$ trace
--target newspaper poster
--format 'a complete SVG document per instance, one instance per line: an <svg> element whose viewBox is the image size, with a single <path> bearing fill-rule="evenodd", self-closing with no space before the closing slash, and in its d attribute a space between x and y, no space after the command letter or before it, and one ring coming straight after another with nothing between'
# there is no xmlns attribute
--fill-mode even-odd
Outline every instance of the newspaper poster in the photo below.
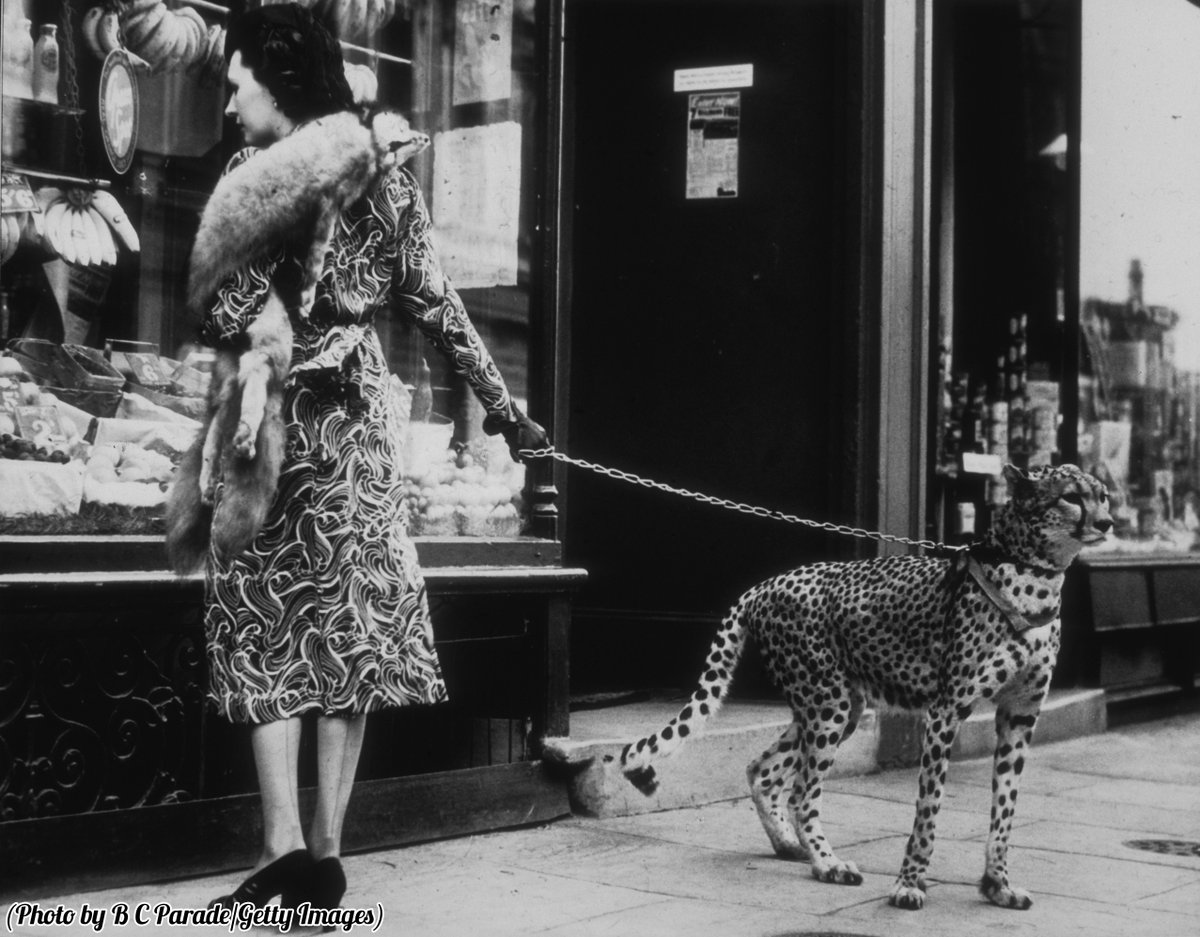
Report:
<svg viewBox="0 0 1200 937"><path fill-rule="evenodd" d="M457 0L455 8L455 39L452 105L459 105L508 99L512 94L512 66L513 0Z"/></svg>
<svg viewBox="0 0 1200 937"><path fill-rule="evenodd" d="M740 104L740 92L690 93L688 105L686 199L735 198L738 192L738 171Z"/></svg>
<svg viewBox="0 0 1200 937"><path fill-rule="evenodd" d="M513 121L493 124L452 130L434 136L434 179L432 203L435 242L444 272L457 288L479 288L517 284L521 169L521 125Z"/></svg>

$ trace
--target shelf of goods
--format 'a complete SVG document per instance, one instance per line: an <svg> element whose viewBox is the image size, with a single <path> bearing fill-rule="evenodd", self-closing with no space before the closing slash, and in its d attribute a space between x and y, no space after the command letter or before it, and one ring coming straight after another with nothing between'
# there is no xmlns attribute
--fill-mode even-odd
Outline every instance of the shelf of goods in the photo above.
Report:
<svg viewBox="0 0 1200 937"><path fill-rule="evenodd" d="M161 514L176 468L202 426L210 356L201 353L181 362L151 351L99 351L85 346L15 338L0 359L0 519L11 532L69 532L62 519L84 515L79 532L93 532L88 519L103 525L106 519L97 515L118 507L129 511L118 527L129 533L158 533L161 529ZM452 443L452 423L434 416L430 421L409 421L405 427L403 509L411 533L424 536L515 537L521 533L525 469L512 460L501 437L479 436L465 444ZM392 382L400 413L409 412L410 390L396 379Z"/></svg>

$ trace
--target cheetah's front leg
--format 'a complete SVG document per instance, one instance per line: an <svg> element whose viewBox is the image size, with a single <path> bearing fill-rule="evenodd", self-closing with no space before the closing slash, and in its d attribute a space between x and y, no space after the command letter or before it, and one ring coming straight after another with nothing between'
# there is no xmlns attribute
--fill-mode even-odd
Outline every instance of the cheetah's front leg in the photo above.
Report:
<svg viewBox="0 0 1200 937"><path fill-rule="evenodd" d="M1007 850L1025 757L1039 713L1043 693L1031 700L1002 702L998 707L996 715L997 745L994 757L991 821L985 856L985 870L979 890L991 902L1002 907L1025 910L1033 904L1030 893L1010 886L1007 868Z"/></svg>
<svg viewBox="0 0 1200 937"><path fill-rule="evenodd" d="M916 815L899 876L890 897L890 904L908 910L920 910L925 901L925 876L933 851L936 823L944 789L950 752L962 721L969 713L969 707L959 711L951 704L934 704L926 716Z"/></svg>

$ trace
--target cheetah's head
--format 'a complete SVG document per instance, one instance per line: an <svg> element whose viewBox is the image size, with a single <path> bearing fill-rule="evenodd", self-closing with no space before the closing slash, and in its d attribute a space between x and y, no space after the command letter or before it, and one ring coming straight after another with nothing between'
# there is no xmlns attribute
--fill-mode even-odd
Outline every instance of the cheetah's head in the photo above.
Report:
<svg viewBox="0 0 1200 937"><path fill-rule="evenodd" d="M1027 472L1010 465L1005 466L1004 474L1011 491L1011 504L997 519L997 535L1017 558L1051 563L1056 568L1066 568L1084 545L1097 543L1105 539L1113 525L1106 488L1101 482L1072 464L1036 468Z"/></svg>

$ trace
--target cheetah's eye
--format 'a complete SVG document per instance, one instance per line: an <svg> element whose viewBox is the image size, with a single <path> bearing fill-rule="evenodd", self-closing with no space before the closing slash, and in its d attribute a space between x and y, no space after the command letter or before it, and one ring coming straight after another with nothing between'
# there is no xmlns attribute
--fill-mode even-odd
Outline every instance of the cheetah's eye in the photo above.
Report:
<svg viewBox="0 0 1200 937"><path fill-rule="evenodd" d="M1067 503L1082 507L1084 502L1083 496L1077 492L1070 492L1062 495L1061 499Z"/></svg>

